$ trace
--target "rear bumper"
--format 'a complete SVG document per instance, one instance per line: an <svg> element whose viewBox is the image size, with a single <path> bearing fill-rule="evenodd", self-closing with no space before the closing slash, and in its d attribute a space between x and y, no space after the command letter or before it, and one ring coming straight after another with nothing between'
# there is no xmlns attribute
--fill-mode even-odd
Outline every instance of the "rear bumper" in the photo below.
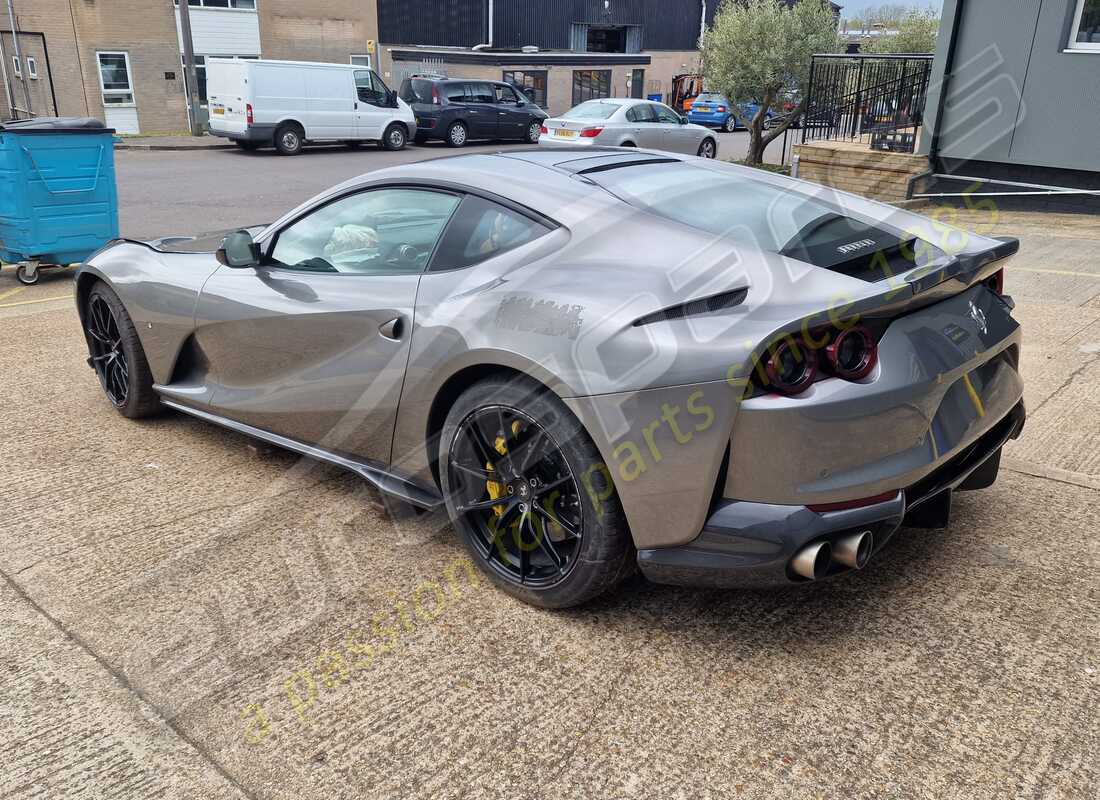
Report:
<svg viewBox="0 0 1100 800"><path fill-rule="evenodd" d="M725 124L726 120L729 115L725 114L711 113L703 114L689 113L687 116L690 123L711 127L719 127Z"/></svg>
<svg viewBox="0 0 1100 800"><path fill-rule="evenodd" d="M741 588L780 586L803 581L790 571L790 563L795 554L814 541L833 540L852 532L870 530L874 535L875 553L882 549L899 529L920 507L945 500L954 489L967 489L966 482L983 467L996 469L1003 444L1019 435L1027 418L1022 400L984 434L937 469L888 500L859 508L822 512L799 506L722 500L712 512L696 540L678 547L638 550L638 565L645 576L656 583ZM836 565L830 574L839 574L847 570Z"/></svg>
<svg viewBox="0 0 1100 800"><path fill-rule="evenodd" d="M275 128L275 124L256 124L248 125L243 131L220 128L212 121L209 125L209 131L211 135L227 138L236 141L252 142L258 144L271 144L273 141Z"/></svg>

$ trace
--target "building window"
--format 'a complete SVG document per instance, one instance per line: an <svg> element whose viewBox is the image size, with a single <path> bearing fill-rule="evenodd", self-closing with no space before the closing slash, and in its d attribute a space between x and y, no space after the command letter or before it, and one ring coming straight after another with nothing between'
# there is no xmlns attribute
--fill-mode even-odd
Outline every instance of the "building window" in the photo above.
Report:
<svg viewBox="0 0 1100 800"><path fill-rule="evenodd" d="M124 52L98 52L97 56L102 94L103 106L134 106L134 99L128 54Z"/></svg>
<svg viewBox="0 0 1100 800"><path fill-rule="evenodd" d="M626 53L626 29L622 27L601 27L589 26L587 33L586 52L599 52Z"/></svg>
<svg viewBox="0 0 1100 800"><path fill-rule="evenodd" d="M575 106L586 100L610 97L611 79L611 70L575 70L573 74L572 97L572 105Z"/></svg>
<svg viewBox="0 0 1100 800"><path fill-rule="evenodd" d="M29 56L26 58L27 64L27 74L30 79L38 79L38 75L36 59L33 57Z"/></svg>
<svg viewBox="0 0 1100 800"><path fill-rule="evenodd" d="M218 8L230 8L240 10L256 10L256 0L188 0L189 7ZM179 6L179 0L174 0L174 5Z"/></svg>
<svg viewBox="0 0 1100 800"><path fill-rule="evenodd" d="M18 58L13 55L12 58L13 69L14 77L20 78L22 77L21 64Z"/></svg>
<svg viewBox="0 0 1100 800"><path fill-rule="evenodd" d="M543 70L529 71L512 70L503 72L502 80L516 87L537 106L544 109L548 108L547 83L547 71Z"/></svg>
<svg viewBox="0 0 1100 800"><path fill-rule="evenodd" d="M362 54L356 55L354 54L350 56L350 64L367 68L371 68L371 56Z"/></svg>
<svg viewBox="0 0 1100 800"><path fill-rule="evenodd" d="M1100 0L1078 0L1069 46L1070 49L1100 51Z"/></svg>

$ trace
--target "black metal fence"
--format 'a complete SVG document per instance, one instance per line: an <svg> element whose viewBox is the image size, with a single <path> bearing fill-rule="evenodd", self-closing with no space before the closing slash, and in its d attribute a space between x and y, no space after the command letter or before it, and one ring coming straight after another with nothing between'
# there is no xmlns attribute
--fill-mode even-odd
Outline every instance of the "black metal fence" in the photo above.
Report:
<svg viewBox="0 0 1100 800"><path fill-rule="evenodd" d="M933 54L865 55L821 54L813 56L805 111L802 123L802 141L823 140L866 141L870 149L914 153L918 131L922 125Z"/></svg>

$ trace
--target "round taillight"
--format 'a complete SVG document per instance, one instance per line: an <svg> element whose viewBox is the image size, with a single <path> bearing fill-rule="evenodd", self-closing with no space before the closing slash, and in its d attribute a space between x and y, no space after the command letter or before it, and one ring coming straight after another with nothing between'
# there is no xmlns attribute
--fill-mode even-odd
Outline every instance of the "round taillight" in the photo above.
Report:
<svg viewBox="0 0 1100 800"><path fill-rule="evenodd" d="M765 365L770 387L781 394L790 395L801 394L816 378L817 366L807 346L803 343L796 344L784 339L773 350Z"/></svg>
<svg viewBox="0 0 1100 800"><path fill-rule="evenodd" d="M874 368L877 362L877 343L865 328L857 326L841 332L826 348L826 356L832 372L838 377L848 380L859 380L867 376Z"/></svg>

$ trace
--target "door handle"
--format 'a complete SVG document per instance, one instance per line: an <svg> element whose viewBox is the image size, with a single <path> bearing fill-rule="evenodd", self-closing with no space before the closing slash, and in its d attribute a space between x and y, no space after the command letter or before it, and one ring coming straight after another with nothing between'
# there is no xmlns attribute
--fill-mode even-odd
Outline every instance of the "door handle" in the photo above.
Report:
<svg viewBox="0 0 1100 800"><path fill-rule="evenodd" d="M384 323L379 326L379 332L383 338L393 341L400 341L403 335L403 321L402 317L396 317Z"/></svg>

